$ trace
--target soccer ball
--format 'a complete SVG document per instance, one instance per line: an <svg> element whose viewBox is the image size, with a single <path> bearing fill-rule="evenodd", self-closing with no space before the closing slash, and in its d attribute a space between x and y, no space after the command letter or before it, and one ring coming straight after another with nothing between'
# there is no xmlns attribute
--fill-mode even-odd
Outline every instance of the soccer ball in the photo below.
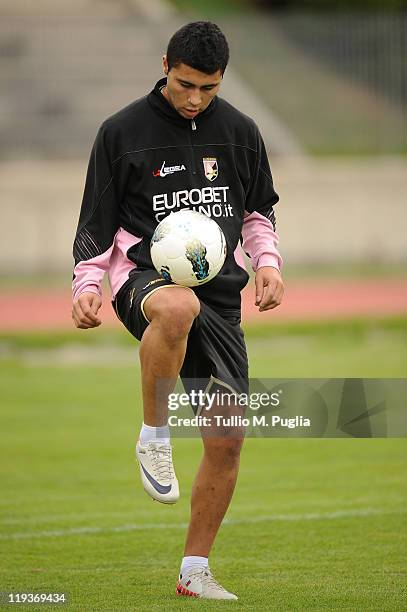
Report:
<svg viewBox="0 0 407 612"><path fill-rule="evenodd" d="M223 232L216 221L200 213L190 210L182 210L176 213L172 213L162 220L156 228L151 241L151 259L156 269L163 278L183 286L192 287L201 285L213 279L218 273L222 267L226 256L226 242Z"/></svg>

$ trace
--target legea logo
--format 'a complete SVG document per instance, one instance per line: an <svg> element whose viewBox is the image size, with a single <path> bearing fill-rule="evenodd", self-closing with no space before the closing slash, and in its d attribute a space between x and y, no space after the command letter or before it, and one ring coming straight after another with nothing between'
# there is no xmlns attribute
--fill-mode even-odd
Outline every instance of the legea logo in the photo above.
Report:
<svg viewBox="0 0 407 612"><path fill-rule="evenodd" d="M153 176L156 177L165 177L170 174L172 174L176 172L185 171L186 169L185 165L179 165L168 167L165 166L166 161L164 161L160 169L153 171Z"/></svg>

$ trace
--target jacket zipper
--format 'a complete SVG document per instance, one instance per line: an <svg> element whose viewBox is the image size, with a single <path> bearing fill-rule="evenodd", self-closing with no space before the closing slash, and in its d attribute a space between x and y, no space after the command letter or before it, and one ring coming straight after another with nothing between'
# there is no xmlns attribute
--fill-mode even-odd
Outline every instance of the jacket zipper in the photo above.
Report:
<svg viewBox="0 0 407 612"><path fill-rule="evenodd" d="M196 176L196 166L194 152L193 138L193 134L197 129L197 127L195 122L192 118L191 123L191 131L189 134L190 144L192 168L192 174Z"/></svg>

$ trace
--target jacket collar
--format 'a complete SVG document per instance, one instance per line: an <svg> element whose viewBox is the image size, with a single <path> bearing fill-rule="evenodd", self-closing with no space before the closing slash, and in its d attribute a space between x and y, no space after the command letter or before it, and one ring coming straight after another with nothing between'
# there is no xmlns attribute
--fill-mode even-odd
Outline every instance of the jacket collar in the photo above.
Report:
<svg viewBox="0 0 407 612"><path fill-rule="evenodd" d="M148 94L147 99L152 108L158 113L163 116L168 120L179 125L188 126L191 124L191 120L183 117L177 112L167 100L162 93L161 90L167 83L167 79L163 78L158 81L152 91ZM216 95L207 108L196 116L194 120L198 125L203 117L205 117L213 113L218 104L218 99Z"/></svg>

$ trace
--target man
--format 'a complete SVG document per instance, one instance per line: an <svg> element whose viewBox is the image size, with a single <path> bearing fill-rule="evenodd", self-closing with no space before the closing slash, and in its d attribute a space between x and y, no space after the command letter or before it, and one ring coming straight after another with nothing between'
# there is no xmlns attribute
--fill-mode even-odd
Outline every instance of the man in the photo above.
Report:
<svg viewBox="0 0 407 612"><path fill-rule="evenodd" d="M98 132L90 160L79 223L74 245L73 318L77 328L86 329L100 326L101 284L104 273L108 270L115 312L131 333L140 341L140 354L144 420L136 450L143 486L150 496L163 503L175 503L179 496L178 482L173 468L168 421L168 397L179 374L188 389L194 388L194 381L204 381L205 387L242 391L247 388L248 374L246 350L240 323L240 292L249 279L239 249L239 241L250 258L256 274L256 304L261 312L273 308L281 302L283 291L273 205L278 203L263 142L254 122L217 96L229 57L228 43L217 26L207 21L187 24L173 35L163 60L164 77L149 95L134 102L105 121ZM238 599L215 582L208 565L209 553L232 496L237 477L242 436L203 436L204 455L192 489L191 517L177 589L177 594L216 599ZM168 214L184 208L198 209L203 205L221 226L227 241L227 257L221 272L208 283L192 290L178 286L160 277L152 265L149 245L155 226Z"/></svg>

